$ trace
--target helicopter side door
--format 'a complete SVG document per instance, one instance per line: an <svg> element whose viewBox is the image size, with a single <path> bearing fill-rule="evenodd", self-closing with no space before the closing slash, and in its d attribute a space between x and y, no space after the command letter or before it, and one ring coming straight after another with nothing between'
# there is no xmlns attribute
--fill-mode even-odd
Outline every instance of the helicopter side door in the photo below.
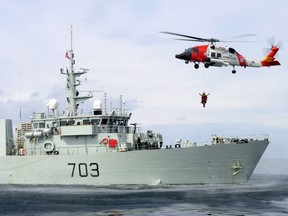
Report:
<svg viewBox="0 0 288 216"><path fill-rule="evenodd" d="M219 48L214 46L213 44L208 50L207 48L207 56L210 61L211 62L213 66L222 67L222 66L226 66L227 63L224 61L223 60L223 50L219 49Z"/></svg>
<svg viewBox="0 0 288 216"><path fill-rule="evenodd" d="M224 56L223 54L223 59L224 59L228 62L229 62L230 65L237 65L239 64L237 58L236 54L236 50L230 47L226 47L226 51Z"/></svg>

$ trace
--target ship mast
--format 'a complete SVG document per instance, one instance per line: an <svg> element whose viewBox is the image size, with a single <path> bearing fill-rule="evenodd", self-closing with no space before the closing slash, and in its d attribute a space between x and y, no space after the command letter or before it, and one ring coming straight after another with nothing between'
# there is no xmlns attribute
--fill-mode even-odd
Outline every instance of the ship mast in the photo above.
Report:
<svg viewBox="0 0 288 216"><path fill-rule="evenodd" d="M75 63L73 50L72 43L72 38L73 34L72 29L72 24L71 26L71 48L70 50L66 52L66 56L65 57L69 59L70 63L69 67L66 73L65 72L64 74L62 69L61 72L62 74L66 75L66 115L71 116L76 116L79 103L87 100L88 99L92 98L93 96L91 92L89 92L87 96L79 96L79 92L76 87L81 85L80 80L76 79L82 75L87 73L89 69L85 69L81 68L80 71L76 72L74 70L74 65Z"/></svg>

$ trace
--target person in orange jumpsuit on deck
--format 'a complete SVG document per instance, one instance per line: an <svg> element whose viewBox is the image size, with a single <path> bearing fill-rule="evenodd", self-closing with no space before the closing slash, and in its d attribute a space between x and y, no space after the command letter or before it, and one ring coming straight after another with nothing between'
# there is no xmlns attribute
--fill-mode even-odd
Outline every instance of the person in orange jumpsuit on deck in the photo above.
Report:
<svg viewBox="0 0 288 216"><path fill-rule="evenodd" d="M207 102L208 96L210 93L206 94L204 91L201 95L199 92L199 94L201 97L201 102L203 105L203 107L204 109Z"/></svg>

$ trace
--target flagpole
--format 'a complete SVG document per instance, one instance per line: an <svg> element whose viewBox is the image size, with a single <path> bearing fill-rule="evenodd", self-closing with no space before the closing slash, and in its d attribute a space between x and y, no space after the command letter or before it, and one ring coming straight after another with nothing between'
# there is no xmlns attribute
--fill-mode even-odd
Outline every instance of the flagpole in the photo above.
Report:
<svg viewBox="0 0 288 216"><path fill-rule="evenodd" d="M73 36L72 32L72 28L73 26L71 24L71 51L73 49L72 44L73 39L72 41L72 34Z"/></svg>

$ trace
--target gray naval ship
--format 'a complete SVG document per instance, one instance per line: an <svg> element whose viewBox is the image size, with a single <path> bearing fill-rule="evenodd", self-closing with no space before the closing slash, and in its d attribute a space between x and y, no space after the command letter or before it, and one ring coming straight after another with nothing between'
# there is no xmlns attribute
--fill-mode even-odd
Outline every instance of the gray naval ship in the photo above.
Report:
<svg viewBox="0 0 288 216"><path fill-rule="evenodd" d="M175 184L242 183L247 182L269 143L268 135L259 135L244 137L220 137L212 134L211 140L206 142L197 142L178 140L172 145L164 145L162 135L151 130L142 132L136 123L129 123L131 116L122 106L120 98L120 108L107 112L105 98L103 103L99 100L94 101L92 110L87 114L79 113L78 104L94 97L89 90L87 96L80 96L78 89L80 85L79 76L88 73L88 69L81 69L77 72L74 68L75 61L72 48L66 54L70 65L65 72L62 68L60 73L66 76L66 111L61 114L57 110L59 102L55 99L50 99L47 113L40 113L34 112L31 117L31 122L21 124L17 131L18 135L17 139L13 138L12 122L9 118L0 120L0 184L37 184L78 185L142 184Z"/></svg>

